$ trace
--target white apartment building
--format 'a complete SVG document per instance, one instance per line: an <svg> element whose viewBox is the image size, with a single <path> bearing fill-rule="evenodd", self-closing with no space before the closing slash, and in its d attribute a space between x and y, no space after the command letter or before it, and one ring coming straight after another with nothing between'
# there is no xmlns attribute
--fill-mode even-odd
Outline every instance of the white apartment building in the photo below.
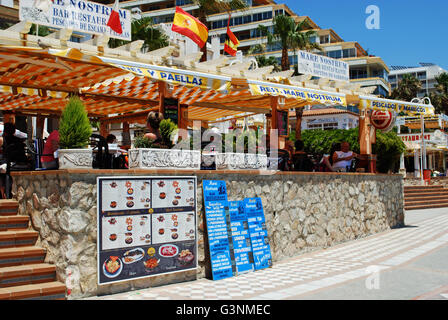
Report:
<svg viewBox="0 0 448 320"><path fill-rule="evenodd" d="M415 76L420 82L421 80L422 88L418 94L418 98L419 97L429 96L430 93L436 91L435 85L437 84L436 77L443 73L448 72L436 64L430 63L419 63L420 66L409 67L403 66L391 66L390 68L391 70L389 74L388 79L392 89L396 88L399 82L403 77L403 75L407 74Z"/></svg>

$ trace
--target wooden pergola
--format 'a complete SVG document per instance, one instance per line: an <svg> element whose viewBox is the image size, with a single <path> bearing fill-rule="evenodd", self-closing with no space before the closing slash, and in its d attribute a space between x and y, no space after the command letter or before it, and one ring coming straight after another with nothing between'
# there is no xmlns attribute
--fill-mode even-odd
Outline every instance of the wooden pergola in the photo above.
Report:
<svg viewBox="0 0 448 320"><path fill-rule="evenodd" d="M268 132L278 129L278 118L282 112L308 105L320 105L339 106L358 105L360 112L360 142L362 154L371 155L371 144L375 137L369 118L370 110L383 110L404 111L409 114L433 114L433 106L381 99L370 94L372 88L360 88L355 85L322 79L312 80L307 76L292 77L292 71L273 73L273 67L256 68L251 59L231 60L226 56L200 63L201 52L181 56L176 45L143 54L139 52L142 42L136 41L116 49L108 48L106 38L102 37L84 44L67 42L68 31L63 29L46 37L31 36L26 34L28 23L22 22L8 30L0 32L0 107L7 122L17 115L36 116L38 131L43 131L43 118L60 116L70 95L78 95L85 104L89 117L97 119L101 125L100 134L106 135L110 123L123 123L124 131L129 130L129 123L144 122L149 110L164 111L164 99L170 98L178 100L178 127L183 128L192 127L193 121L214 122L256 114L266 114L270 117ZM279 136L279 147L286 138Z"/></svg>

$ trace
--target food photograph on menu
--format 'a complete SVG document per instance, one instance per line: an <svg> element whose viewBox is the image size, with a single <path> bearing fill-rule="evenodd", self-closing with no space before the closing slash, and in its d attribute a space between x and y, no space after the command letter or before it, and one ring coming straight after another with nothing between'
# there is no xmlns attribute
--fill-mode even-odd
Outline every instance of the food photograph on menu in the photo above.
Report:
<svg viewBox="0 0 448 320"><path fill-rule="evenodd" d="M196 177L97 177L98 213L98 284L104 284L175 272L197 268L196 188L197 184Z"/></svg>

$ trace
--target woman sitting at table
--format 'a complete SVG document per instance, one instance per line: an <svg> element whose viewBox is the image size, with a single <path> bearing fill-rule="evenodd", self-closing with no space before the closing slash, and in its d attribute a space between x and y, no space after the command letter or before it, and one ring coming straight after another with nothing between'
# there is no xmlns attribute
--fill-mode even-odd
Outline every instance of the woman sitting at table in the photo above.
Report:
<svg viewBox="0 0 448 320"><path fill-rule="evenodd" d="M162 137L160 131L160 122L164 119L162 113L151 111L148 115L147 117L146 130L147 131L144 136L145 137L147 138L155 144L162 146L164 145Z"/></svg>

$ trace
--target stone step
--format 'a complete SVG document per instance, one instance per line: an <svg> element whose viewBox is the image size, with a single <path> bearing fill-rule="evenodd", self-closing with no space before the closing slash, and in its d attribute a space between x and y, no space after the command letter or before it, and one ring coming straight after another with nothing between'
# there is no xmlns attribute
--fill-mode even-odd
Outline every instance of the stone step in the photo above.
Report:
<svg viewBox="0 0 448 320"><path fill-rule="evenodd" d="M62 282L55 281L49 282L36 284L32 284L12 287L4 288L0 288L0 300L61 300L65 300L66 296L66 287Z"/></svg>
<svg viewBox="0 0 448 320"><path fill-rule="evenodd" d="M18 266L21 265L34 264L43 263L45 258L46 253L46 249L33 246L28 246L26 247L0 248L0 267Z"/></svg>
<svg viewBox="0 0 448 320"><path fill-rule="evenodd" d="M21 229L27 229L29 226L29 216L23 216L15 215L13 216L0 216L0 231L14 230Z"/></svg>
<svg viewBox="0 0 448 320"><path fill-rule="evenodd" d="M418 193L420 194L414 193L416 194L405 194L404 196L405 200L407 198L422 198L429 199L434 197L435 198L444 198L448 199L448 192L447 194L431 193Z"/></svg>
<svg viewBox="0 0 448 320"><path fill-rule="evenodd" d="M0 199L0 216L11 215L16 215L18 210L18 206L19 206L18 202L14 200L4 199Z"/></svg>
<svg viewBox="0 0 448 320"><path fill-rule="evenodd" d="M38 264L32 264L6 267L0 268L0 288L24 285L30 284L34 284L46 282L51 282L56 280L56 266L44 263Z"/></svg>
<svg viewBox="0 0 448 320"><path fill-rule="evenodd" d="M439 190L418 190L406 191L405 190L404 195L423 194L440 194L448 195L448 189L441 189Z"/></svg>
<svg viewBox="0 0 448 320"><path fill-rule="evenodd" d="M445 188L441 185L435 185L425 186L419 185L421 186L404 186L404 190L408 190L425 189L438 189Z"/></svg>
<svg viewBox="0 0 448 320"><path fill-rule="evenodd" d="M448 199L438 199L436 200L417 200L405 201L405 206L410 205L408 206L417 205L423 204L422 205L441 204L447 204L448 207Z"/></svg>
<svg viewBox="0 0 448 320"><path fill-rule="evenodd" d="M27 246L34 245L38 237L39 233L33 230L10 230L6 231L0 231L0 248L18 247L23 246Z"/></svg>
<svg viewBox="0 0 448 320"><path fill-rule="evenodd" d="M427 204L425 205L409 205L404 207L405 210L429 209L438 208L443 208L448 207L448 204Z"/></svg>

